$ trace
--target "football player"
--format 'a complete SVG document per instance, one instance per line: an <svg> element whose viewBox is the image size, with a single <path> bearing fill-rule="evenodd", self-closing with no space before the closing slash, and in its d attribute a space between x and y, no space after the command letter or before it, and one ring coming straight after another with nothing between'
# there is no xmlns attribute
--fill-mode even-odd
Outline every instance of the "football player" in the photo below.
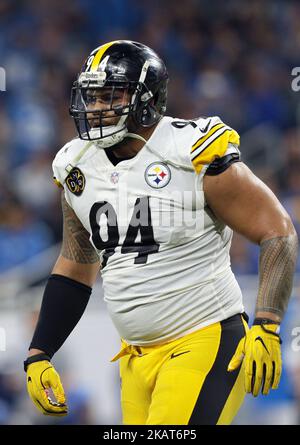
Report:
<svg viewBox="0 0 300 445"><path fill-rule="evenodd" d="M78 137L66 144L55 157L53 167L55 183L62 188L62 206L64 221L62 249L45 289L39 318L24 366L27 373L27 386L30 397L43 414L61 416L67 414L67 402L59 376L51 362L53 356L63 344L83 314L100 268L107 308L121 339L120 351L111 361L119 361L122 384L121 399L124 424L167 424L190 425L231 423L239 409L246 393L265 394L278 387L281 373L280 324L290 297L297 252L297 236L289 216L271 191L241 162L238 133L216 116L186 120L164 116L166 110L168 73L164 63L153 50L137 42L120 40L107 43L93 50L73 86L70 110L78 131ZM233 229L260 246L259 285L254 323L249 329L239 286L231 270L229 252ZM50 397L51 388L56 400Z"/></svg>

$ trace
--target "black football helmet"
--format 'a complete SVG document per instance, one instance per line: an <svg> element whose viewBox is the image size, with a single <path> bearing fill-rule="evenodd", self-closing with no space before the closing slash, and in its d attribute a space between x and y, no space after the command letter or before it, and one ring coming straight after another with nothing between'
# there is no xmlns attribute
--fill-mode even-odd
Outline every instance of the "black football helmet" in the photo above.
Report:
<svg viewBox="0 0 300 445"><path fill-rule="evenodd" d="M91 52L72 87L70 113L74 120L80 138L86 140L95 140L99 146L105 148L116 144L123 140L128 132L134 131L140 127L151 127L161 119L166 110L168 73L165 64L153 50L140 43L127 40L119 40L104 44Z"/></svg>

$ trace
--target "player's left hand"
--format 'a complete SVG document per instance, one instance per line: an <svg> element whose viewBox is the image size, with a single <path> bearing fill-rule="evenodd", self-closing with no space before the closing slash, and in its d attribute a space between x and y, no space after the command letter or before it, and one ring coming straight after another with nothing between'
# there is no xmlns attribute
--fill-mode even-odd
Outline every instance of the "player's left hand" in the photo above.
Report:
<svg viewBox="0 0 300 445"><path fill-rule="evenodd" d="M279 384L282 369L281 352L280 346L281 340L277 332L278 328L278 324L267 324L263 325L254 325L239 342L237 349L228 366L228 371L232 371L238 368L244 359L245 385L245 389L247 393L252 393L255 397L259 394L260 388L263 395L267 395L271 389L277 389Z"/></svg>

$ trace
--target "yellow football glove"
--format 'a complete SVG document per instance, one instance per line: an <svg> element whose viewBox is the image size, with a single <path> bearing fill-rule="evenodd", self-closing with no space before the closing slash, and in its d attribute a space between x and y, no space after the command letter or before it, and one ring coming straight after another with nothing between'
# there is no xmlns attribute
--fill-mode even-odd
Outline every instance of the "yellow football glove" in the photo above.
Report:
<svg viewBox="0 0 300 445"><path fill-rule="evenodd" d="M267 395L271 389L277 389L279 384L282 369L281 352L280 346L281 340L278 334L279 328L278 324L262 324L258 325L253 325L239 343L235 353L228 366L228 371L232 371L238 368L244 359L245 385L245 389L247 393L252 393L255 397L259 394L260 388L263 395Z"/></svg>
<svg viewBox="0 0 300 445"><path fill-rule="evenodd" d="M50 362L46 360L33 362L27 366L27 388L30 398L39 410L45 415L60 416L65 416L67 413L66 397L65 396L63 387L60 378L58 374ZM57 401L53 401L48 394L51 388Z"/></svg>

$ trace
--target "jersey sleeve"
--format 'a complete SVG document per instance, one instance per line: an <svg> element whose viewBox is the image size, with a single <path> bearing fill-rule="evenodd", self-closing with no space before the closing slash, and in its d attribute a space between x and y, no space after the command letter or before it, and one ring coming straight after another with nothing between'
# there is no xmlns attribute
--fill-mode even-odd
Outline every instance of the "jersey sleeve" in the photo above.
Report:
<svg viewBox="0 0 300 445"><path fill-rule="evenodd" d="M67 154L70 144L71 143L67 143L56 155L52 163L53 180L55 185L61 189L65 191L65 197L67 202L71 207L71 203L68 195L68 191L65 185L65 181L69 173L70 168L69 161Z"/></svg>
<svg viewBox="0 0 300 445"><path fill-rule="evenodd" d="M218 117L211 117L213 118L201 119L201 126L199 123L200 136L196 139L191 148L190 154L192 163L196 172L201 173L205 172L208 166L218 158L222 158L230 153L234 152L239 154L239 148L238 150L240 139L238 133L233 129L227 125Z"/></svg>
<svg viewBox="0 0 300 445"><path fill-rule="evenodd" d="M68 162L68 160L66 154L69 147L69 144L67 144L61 148L56 155L52 163L53 179L54 183L60 188L63 188L63 186L65 179L68 174L65 167L67 166Z"/></svg>
<svg viewBox="0 0 300 445"><path fill-rule="evenodd" d="M209 175L214 176L219 174L223 172L230 167L233 163L240 162L241 160L241 154L237 146L233 144L229 143L228 148L223 156L221 157L216 158L207 168L205 172L205 175Z"/></svg>

